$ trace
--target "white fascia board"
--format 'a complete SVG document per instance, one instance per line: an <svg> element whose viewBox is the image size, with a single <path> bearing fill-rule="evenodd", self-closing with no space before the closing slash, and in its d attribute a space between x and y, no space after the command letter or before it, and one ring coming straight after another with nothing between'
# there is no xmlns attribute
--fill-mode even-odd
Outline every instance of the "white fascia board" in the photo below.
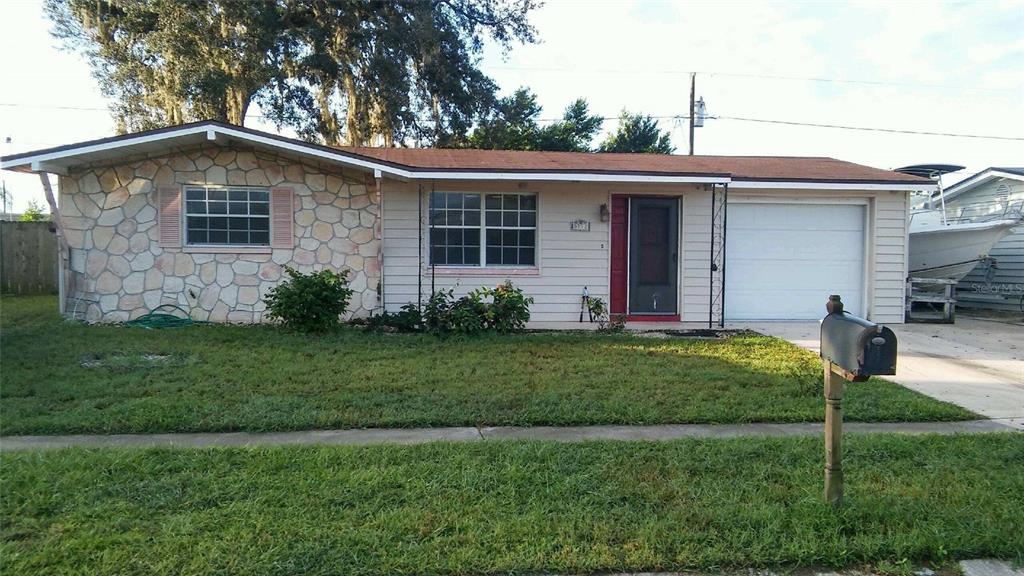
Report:
<svg viewBox="0 0 1024 576"><path fill-rule="evenodd" d="M134 137L24 157L3 163L0 168L9 169L26 166L34 171L38 171L49 162L57 161L79 155L128 148L139 145L188 135L203 134L208 141L213 141L222 135L245 141L264 145L354 166L370 171L387 173L403 179L409 179L408 171L331 152L314 147L279 140L219 126L197 125L181 129Z"/></svg>
<svg viewBox="0 0 1024 576"><path fill-rule="evenodd" d="M117 149L161 140L173 137L208 132L210 127L201 125L155 134L145 135L108 142L34 155L7 162L0 167L7 169L62 159L76 155Z"/></svg>
<svg viewBox="0 0 1024 576"><path fill-rule="evenodd" d="M937 188L936 184L930 183L911 184L907 183L892 183L888 184L874 183L811 182L752 181L732 181L729 185L731 189L739 188L744 189L783 189L806 190L831 190L872 191L880 190L891 191L910 191L933 190Z"/></svg>
<svg viewBox="0 0 1024 576"><path fill-rule="evenodd" d="M681 183L721 184L729 183L731 178L723 177L714 177L654 175L579 173L557 172L553 173L535 172L457 172L437 171L429 172L415 171L410 173L412 179L425 180L508 180L533 181L611 182Z"/></svg>
<svg viewBox="0 0 1024 576"><path fill-rule="evenodd" d="M44 162L36 161L31 163L31 168L32 172L41 173L52 173L60 175L67 175L67 167L50 162Z"/></svg>

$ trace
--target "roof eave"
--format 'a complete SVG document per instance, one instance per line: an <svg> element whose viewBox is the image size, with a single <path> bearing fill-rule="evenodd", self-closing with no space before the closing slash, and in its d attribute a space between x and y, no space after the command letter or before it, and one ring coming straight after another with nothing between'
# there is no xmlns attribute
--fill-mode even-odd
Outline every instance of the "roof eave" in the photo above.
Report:
<svg viewBox="0 0 1024 576"><path fill-rule="evenodd" d="M703 184L728 184L740 188L867 189L902 189L927 190L935 185L922 179L922 183L878 180L863 181L768 178L736 178L726 173L704 173L636 171L513 169L439 169L408 166L318 144L304 142L282 136L215 121L199 122L10 155L0 158L0 169L27 172L64 174L73 166L94 161L111 160L121 150L132 149L140 153L158 150L170 142L187 145L235 140L281 150L370 172L377 178L385 176L401 180L457 180L476 181L491 180Z"/></svg>
<svg viewBox="0 0 1024 576"><path fill-rule="evenodd" d="M730 184L730 188L741 189L784 189L807 190L849 190L874 191L879 190L902 191L926 191L935 189L938 185L927 181L917 182L901 180L897 181L891 181L874 179L870 180L835 180L813 179L762 179L746 178L738 179L734 178Z"/></svg>
<svg viewBox="0 0 1024 576"><path fill-rule="evenodd" d="M954 198L957 196L997 178L1007 178L1020 181L1024 181L1024 176L1010 172L1006 172L995 168L988 168L976 174L951 186L942 192L946 199Z"/></svg>
<svg viewBox="0 0 1024 576"><path fill-rule="evenodd" d="M369 171L379 176L385 173L400 179L408 179L408 171L396 168L384 163L371 161L321 145L302 142L262 132L212 121L202 122L165 128L136 134L119 136L0 157L0 169L24 172L37 172L66 173L69 168L76 165L105 159L103 153L115 154L119 151L133 149L138 152L144 152L156 145L190 145L234 139L238 141L265 146L327 161L337 162L350 167Z"/></svg>

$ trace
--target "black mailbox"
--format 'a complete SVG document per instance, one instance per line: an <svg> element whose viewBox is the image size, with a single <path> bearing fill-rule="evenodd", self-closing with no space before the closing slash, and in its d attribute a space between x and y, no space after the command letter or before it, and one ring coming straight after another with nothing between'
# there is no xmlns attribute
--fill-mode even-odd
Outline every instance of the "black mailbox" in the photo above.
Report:
<svg viewBox="0 0 1024 576"><path fill-rule="evenodd" d="M839 296L831 296L828 307L829 314L822 320L820 340L822 359L831 363L844 372L848 380L863 381L873 375L894 375L896 370L897 348L897 339L892 330L844 312Z"/></svg>

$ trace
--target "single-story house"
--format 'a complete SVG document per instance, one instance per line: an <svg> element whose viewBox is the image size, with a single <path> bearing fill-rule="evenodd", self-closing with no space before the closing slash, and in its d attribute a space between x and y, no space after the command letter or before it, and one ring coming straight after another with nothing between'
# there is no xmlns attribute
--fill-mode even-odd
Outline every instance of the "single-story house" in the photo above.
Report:
<svg viewBox="0 0 1024 576"><path fill-rule="evenodd" d="M353 315L365 315L425 300L433 289L455 287L458 293L510 279L535 299L532 319L539 321L578 321L582 293L608 301L612 312L638 320L706 322L821 318L828 294L841 293L848 310L879 322L902 323L906 269L908 195L934 186L926 179L822 157L734 157L393 148L329 147L210 120L2 157L3 169L59 175L58 200L69 249L64 281L65 312L93 321L124 321L168 302L184 306L199 320L259 322L264 313L263 294L282 279L282 267L351 269Z"/></svg>
<svg viewBox="0 0 1024 576"><path fill-rule="evenodd" d="M989 250L989 259L977 266L957 284L957 294L958 306L1021 313L1021 300L1024 295L1024 222ZM1024 167L989 167L947 188L944 193L947 216L950 220L960 222L976 222L1007 218L1021 218L1024 214ZM933 198L932 205L938 205L938 200Z"/></svg>

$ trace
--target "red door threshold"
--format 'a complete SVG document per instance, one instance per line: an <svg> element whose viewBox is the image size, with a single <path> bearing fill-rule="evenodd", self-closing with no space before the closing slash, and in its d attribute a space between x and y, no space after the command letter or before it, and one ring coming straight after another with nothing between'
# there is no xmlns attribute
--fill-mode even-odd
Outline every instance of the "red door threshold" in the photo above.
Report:
<svg viewBox="0 0 1024 576"><path fill-rule="evenodd" d="M680 322L680 315L676 314L677 315L627 315L625 320L632 322Z"/></svg>

